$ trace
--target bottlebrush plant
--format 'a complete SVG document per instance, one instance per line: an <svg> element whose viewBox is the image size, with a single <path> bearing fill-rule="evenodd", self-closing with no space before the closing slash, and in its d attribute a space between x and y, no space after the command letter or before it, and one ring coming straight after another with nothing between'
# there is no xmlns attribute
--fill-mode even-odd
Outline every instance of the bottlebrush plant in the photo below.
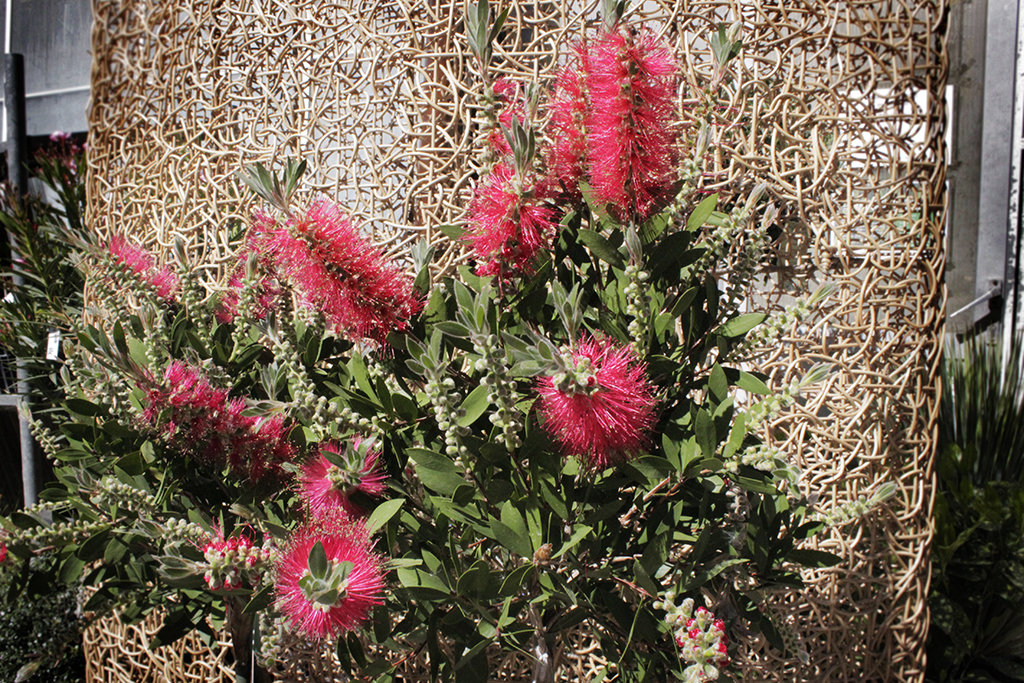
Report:
<svg viewBox="0 0 1024 683"><path fill-rule="evenodd" d="M139 618L158 606L167 612L155 644L168 643L189 630L224 626L233 636L237 674L247 680L250 645L265 668L289 658L287 633L334 647L346 674L385 683L410 656L424 659L430 680L486 681L499 654L519 653L533 662L533 681L553 682L563 636L578 627L598 641L608 676L622 681L724 678L737 647L728 632L761 632L783 649L767 596L771 586L799 584L798 565L835 562L833 556L796 547L823 525L811 517L793 465L757 436L773 414L827 376L822 367L775 391L751 367L760 349L814 309L825 288L775 322L743 309L775 216L768 189L754 181L727 201L699 191L710 129L675 109L679 82L669 46L611 11L597 34L576 46L547 100L533 87L492 86L486 67L503 15L493 25L483 2L469 8L466 24L483 79L480 137L487 163L460 238L476 260L456 277L431 278L432 247L413 248L410 269L388 262L340 209L324 197L302 204L295 193L306 165L290 161L279 175L257 165L241 177L266 203L241 241L229 291L206 297L182 248L164 265L123 236L81 245L99 315L80 327L64 368L66 421L41 439L59 468L40 505L4 521L12 562L56 547L58 576L93 586L85 611L119 610L123 619ZM714 38L718 79L740 44L724 27ZM546 130L533 130L545 105L553 109Z"/></svg>

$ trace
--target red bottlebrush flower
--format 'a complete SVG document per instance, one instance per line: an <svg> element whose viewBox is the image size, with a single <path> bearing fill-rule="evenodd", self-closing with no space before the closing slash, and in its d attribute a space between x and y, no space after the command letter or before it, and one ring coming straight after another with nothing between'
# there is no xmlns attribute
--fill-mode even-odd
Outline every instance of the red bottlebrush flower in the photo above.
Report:
<svg viewBox="0 0 1024 683"><path fill-rule="evenodd" d="M514 117L521 125L525 120L525 104L522 93L522 86L520 82L503 76L497 80L492 88L497 100L503 103L497 114L497 127L491 132L488 138L489 143L499 156L510 155L512 151L501 127L511 128Z"/></svg>
<svg viewBox="0 0 1024 683"><path fill-rule="evenodd" d="M381 560L372 550L371 541L363 525L338 515L315 519L298 528L280 554L276 567L277 580L275 587L278 610L289 619L293 628L306 637L320 639L331 637L354 629L364 622L373 606L381 604L385 583ZM325 597L317 584L315 569L310 567L310 555L317 543L321 544L326 557L329 574L337 572L345 562L351 565L338 593Z"/></svg>
<svg viewBox="0 0 1024 683"><path fill-rule="evenodd" d="M557 75L554 94L549 104L551 110L550 125L552 143L547 162L549 175L552 181L561 187L570 198L580 199L579 182L584 177L587 154L587 142L585 131L587 104L583 79L576 64L570 64L563 68Z"/></svg>
<svg viewBox="0 0 1024 683"><path fill-rule="evenodd" d="M548 188L531 177L521 182L511 165L503 163L496 166L477 189L469 211L470 229L467 236L478 261L477 274L483 276L496 276L503 280L532 272L534 261L541 250L549 248L557 232L556 211L547 204Z"/></svg>
<svg viewBox="0 0 1024 683"><path fill-rule="evenodd" d="M143 249L130 243L122 237L115 235L108 241L107 250L114 261L133 272L144 282L148 283L155 291L158 298L169 303L174 301L179 285L177 276L173 272L166 268L159 269L155 267L153 257Z"/></svg>
<svg viewBox="0 0 1024 683"><path fill-rule="evenodd" d="M264 214L258 214L254 224L255 244L274 264L278 272L284 274L306 303L319 310L333 329L382 343L390 331L407 329L409 318L421 309L422 301L415 295L412 278L386 260L382 253L358 233L348 218L336 206L325 200L318 200L304 213L297 213L282 225Z"/></svg>
<svg viewBox="0 0 1024 683"><path fill-rule="evenodd" d="M625 462L647 447L656 404L655 389L646 377L646 369L629 346L615 347L611 341L584 338L565 355L569 371L539 379L540 413L544 427L560 444L565 455L578 457L589 469L599 470Z"/></svg>
<svg viewBox="0 0 1024 683"><path fill-rule="evenodd" d="M677 67L668 47L648 32L632 33L628 28L619 27L601 35L592 43L583 60L591 106L586 122L591 181L597 200L615 205L623 218L631 216L644 219L660 204L667 201L677 160L676 137L672 130Z"/></svg>
<svg viewBox="0 0 1024 683"><path fill-rule="evenodd" d="M379 468L380 449L370 448L363 457L358 453L361 440L358 436L347 454L345 448L334 442L322 445L318 455L302 466L299 481L299 492L314 516L323 516L339 508L355 518L366 512L351 500L352 494L357 491L376 497L384 493L386 476ZM350 464L345 468L335 465L324 455L326 451Z"/></svg>
<svg viewBox="0 0 1024 683"><path fill-rule="evenodd" d="M180 361L175 361L166 369L162 385L156 386L155 380L149 379L144 417L151 427L161 431L168 444L186 455L212 466L228 466L234 474L255 481L280 474L280 465L294 459L294 449L289 440L283 416L264 418L241 415L247 404L240 398L230 398L227 390L213 387L198 370Z"/></svg>

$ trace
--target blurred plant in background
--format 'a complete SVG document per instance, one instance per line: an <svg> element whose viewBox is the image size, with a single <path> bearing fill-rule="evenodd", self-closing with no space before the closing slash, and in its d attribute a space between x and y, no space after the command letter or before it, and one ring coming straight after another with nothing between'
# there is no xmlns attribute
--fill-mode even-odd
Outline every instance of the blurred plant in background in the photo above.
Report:
<svg viewBox="0 0 1024 683"><path fill-rule="evenodd" d="M1024 680L1024 382L1024 341L1019 336L1008 349L994 340L979 337L947 344L942 370L943 390L940 406L940 447L937 464L938 482L935 506L935 535L932 558L931 626L928 649L928 681L995 681L1002 683Z"/></svg>
<svg viewBox="0 0 1024 683"><path fill-rule="evenodd" d="M66 133L54 133L49 144L34 156L30 172L44 190L17 199L10 185L0 186L0 221L18 257L12 264L8 254L2 271L4 296L0 302L0 336L6 392L15 393L15 358L21 361L29 371L32 415L42 424L54 425L55 411L63 413L64 385L59 376L62 341L72 334L81 319L84 276L76 261L80 256L73 242L84 233L85 185L79 170L85 170L85 147ZM0 595L8 597L0 607L0 680L18 681L33 675L55 683L81 681L84 677L78 580L60 581L54 577L58 554L44 550L36 557L17 568L5 545L0 544ZM5 480L0 508L8 515L21 506L20 464L16 448L0 471ZM20 586L29 585L34 598L22 600ZM44 478L53 474L44 470Z"/></svg>

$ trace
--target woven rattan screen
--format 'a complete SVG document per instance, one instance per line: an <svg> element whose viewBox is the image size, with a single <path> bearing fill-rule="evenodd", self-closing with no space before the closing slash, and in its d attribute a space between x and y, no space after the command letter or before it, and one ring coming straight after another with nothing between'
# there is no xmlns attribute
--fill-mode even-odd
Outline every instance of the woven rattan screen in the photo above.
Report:
<svg viewBox="0 0 1024 683"><path fill-rule="evenodd" d="M807 486L828 508L853 499L888 481L898 484L898 493L884 508L821 544L847 560L841 568L809 573L807 594L769 596L780 630L797 634L808 664L751 643L749 667L753 680L918 681L922 676L930 533L931 459L935 420L936 376L943 316L941 233L944 221L944 0L647 0L634 10L676 43L685 74L682 106L712 78L706 39L719 22L742 20L744 47L715 115L714 171L703 184L726 195L765 179L787 227L765 284L767 304L775 306L830 281L836 288L816 319L795 328L761 362L780 382L823 360L837 370L798 410L777 420L777 436L804 470ZM233 174L246 164L300 156L310 161L309 186L337 198L396 255L420 237L442 243L440 268L449 268L462 257L459 246L445 243L438 226L459 221L471 188L479 142L474 120L478 83L462 32L462 0L232 0L96 0L88 194L90 222L98 232L123 231L166 253L179 236L215 288L231 259L224 227L246 218L248 208ZM598 15L594 2L515 2L496 50L497 70L514 75L549 76L556 52Z"/></svg>

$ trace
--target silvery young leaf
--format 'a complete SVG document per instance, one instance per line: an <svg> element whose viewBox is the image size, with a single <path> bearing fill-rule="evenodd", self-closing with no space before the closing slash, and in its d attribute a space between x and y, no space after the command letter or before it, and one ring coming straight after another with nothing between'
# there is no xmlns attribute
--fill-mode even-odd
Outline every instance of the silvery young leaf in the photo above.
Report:
<svg viewBox="0 0 1024 683"><path fill-rule="evenodd" d="M312 576L318 579L325 579L329 570L329 563L323 546L321 542L317 541L315 545L312 547L308 556L307 565Z"/></svg>

